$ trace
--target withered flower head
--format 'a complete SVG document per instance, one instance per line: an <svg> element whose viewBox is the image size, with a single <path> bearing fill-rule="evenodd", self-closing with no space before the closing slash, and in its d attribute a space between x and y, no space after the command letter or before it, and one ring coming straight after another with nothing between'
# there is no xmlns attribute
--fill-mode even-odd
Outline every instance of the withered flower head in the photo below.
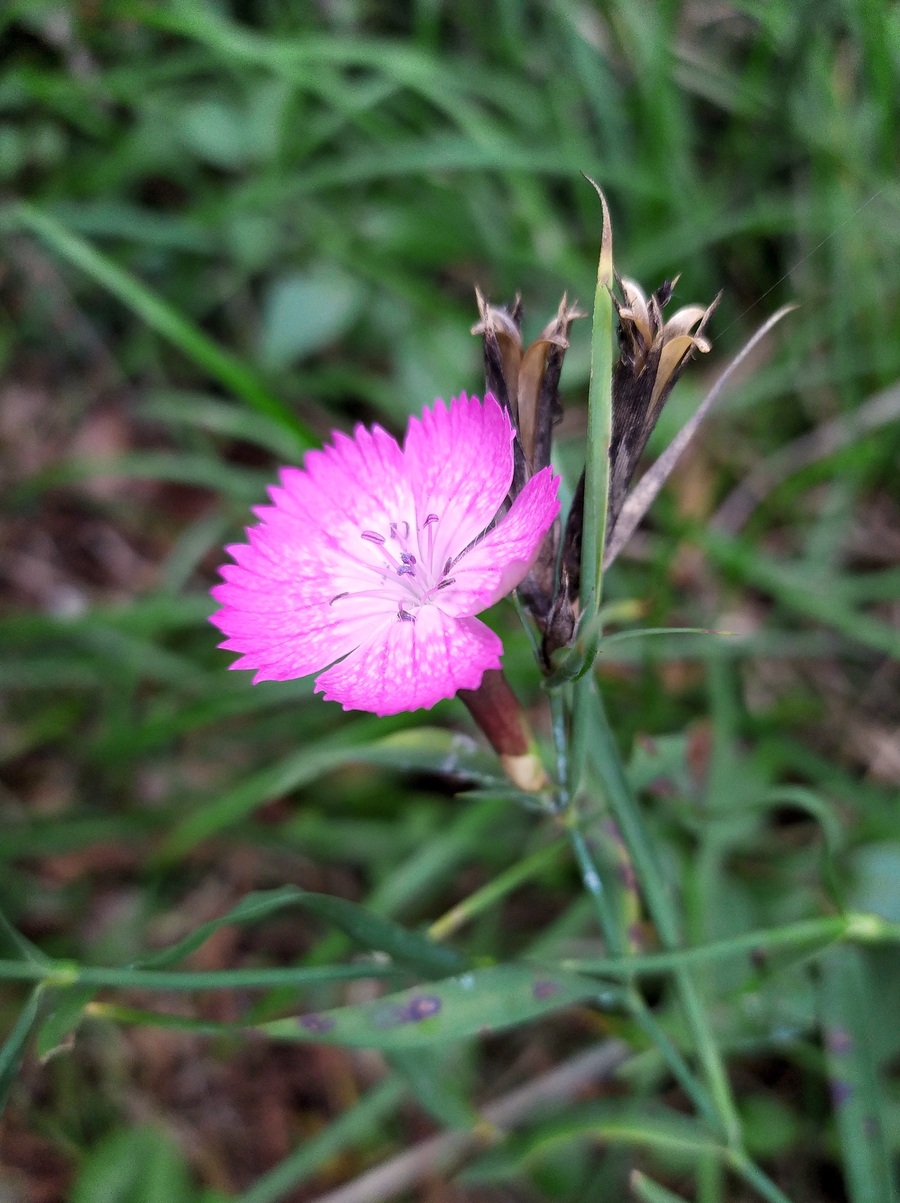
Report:
<svg viewBox="0 0 900 1203"><path fill-rule="evenodd" d="M618 279L622 299L613 296L618 318L619 358L613 373L607 535L608 545L644 449L665 402L694 350L705 353L712 347L704 331L720 297L707 306L686 305L666 320L662 313L671 298L677 279L663 283L649 298L633 280ZM480 319L471 332L483 337L486 385L508 410L517 432L514 448L515 465L510 504L532 476L550 463L552 429L561 414L558 386L572 320L585 315L563 297L556 316L533 343L523 349L521 334L522 305L518 295L511 309L491 305L477 292ZM582 474L568 517L560 551L559 523L548 532L533 568L519 587L519 595L543 635L542 652L547 668L553 651L572 642L579 611L581 544L584 515L584 478Z"/></svg>
<svg viewBox="0 0 900 1203"><path fill-rule="evenodd" d="M559 382L572 321L586 315L563 296L556 315L533 343L523 348L521 334L522 304L518 295L511 308L493 306L476 290L480 319L471 332L483 336L486 390L492 392L508 410L517 433L514 445L514 475L510 493L510 503L520 493L529 479L550 464L552 429L562 416ZM533 567L519 588L519 595L542 629L554 595L559 529L558 521L548 533Z"/></svg>
<svg viewBox="0 0 900 1203"><path fill-rule="evenodd" d="M618 332L620 355L612 376L612 433L609 455L609 483L606 545L610 541L638 463L665 402L694 350L709 352L711 344L703 332L721 297L720 293L707 308L697 305L684 307L665 320L662 314L678 280L665 282L648 298L637 284L624 278L619 280L623 301L613 297L619 320ZM572 640L579 611L581 546L584 517L584 475L582 473L567 520L561 553L558 587L543 627L543 655L547 664L552 653Z"/></svg>
<svg viewBox="0 0 900 1203"><path fill-rule="evenodd" d="M678 277L672 281L666 281L648 298L635 282L624 278L619 281L624 301L613 298L619 319L620 357L613 374L613 410L607 538L611 535L639 461L664 404L694 350L707 353L712 345L704 334L705 328L720 299L720 293L706 309L700 305L685 306L665 321L662 310L670 300Z"/></svg>

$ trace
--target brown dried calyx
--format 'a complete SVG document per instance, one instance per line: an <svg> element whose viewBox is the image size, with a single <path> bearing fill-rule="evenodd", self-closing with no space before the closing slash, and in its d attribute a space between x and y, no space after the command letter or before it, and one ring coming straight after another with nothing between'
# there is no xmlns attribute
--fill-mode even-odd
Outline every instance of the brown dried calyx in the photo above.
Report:
<svg viewBox="0 0 900 1203"><path fill-rule="evenodd" d="M613 374L613 411L607 539L611 536L639 461L664 404L694 351L709 352L711 344L704 331L721 297L721 292L706 309L699 305L685 306L665 321L662 312L677 285L677 278L663 283L648 299L636 283L627 279L618 280L624 302L613 297L619 320L620 357Z"/></svg>
<svg viewBox="0 0 900 1203"><path fill-rule="evenodd" d="M704 331L720 300L721 292L706 309L699 305L684 306L665 321L663 314L678 279L664 282L649 298L633 280L618 279L623 300L613 297L619 321L618 332L620 355L612 376L612 434L610 446L609 483L606 541L608 546L641 457L664 404L694 351L708 352L712 346ZM568 517L561 550L559 586L544 628L543 652L546 662L555 650L571 642L579 611L581 544L584 513L584 477L582 473Z"/></svg>
<svg viewBox="0 0 900 1203"><path fill-rule="evenodd" d="M521 333L522 309L521 298L517 296L511 309L490 305L476 288L480 319L471 331L483 338L486 387L508 411L516 431L514 446L514 473L509 498L510 505L530 478L550 463L552 431L562 416L559 382L572 321L587 315L563 296L556 315L534 342L523 348ZM519 596L543 632L556 589L556 567L560 530L558 520L548 533L533 567L519 587Z"/></svg>

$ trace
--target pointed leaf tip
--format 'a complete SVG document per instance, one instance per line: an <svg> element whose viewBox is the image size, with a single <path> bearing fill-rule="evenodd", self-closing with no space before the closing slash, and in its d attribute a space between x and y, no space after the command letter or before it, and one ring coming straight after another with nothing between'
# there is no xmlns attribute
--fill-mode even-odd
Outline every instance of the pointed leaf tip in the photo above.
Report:
<svg viewBox="0 0 900 1203"><path fill-rule="evenodd" d="M603 191L594 179L582 172L585 179L593 186L601 201L603 221L600 256L598 264L598 283L612 289L614 276L613 263L612 228L607 202Z"/></svg>

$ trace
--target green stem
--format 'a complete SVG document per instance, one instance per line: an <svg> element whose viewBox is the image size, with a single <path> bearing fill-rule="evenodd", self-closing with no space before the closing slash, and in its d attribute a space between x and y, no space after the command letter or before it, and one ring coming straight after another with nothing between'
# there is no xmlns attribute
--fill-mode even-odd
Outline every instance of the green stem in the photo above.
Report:
<svg viewBox="0 0 900 1203"><path fill-rule="evenodd" d="M630 989L626 996L626 1002L633 1017L656 1047L675 1078L699 1112L714 1129L717 1125L717 1115L709 1094L693 1072L677 1047L656 1019L651 1009L637 989Z"/></svg>
<svg viewBox="0 0 900 1203"><path fill-rule="evenodd" d="M572 793L571 768L569 753L567 710L563 690L551 692L549 696L553 740L556 760L556 773L558 793L558 803L560 811L564 812L568 807Z"/></svg>
<svg viewBox="0 0 900 1203"><path fill-rule="evenodd" d="M696 1172L697 1184L697 1203L721 1203L725 1196L725 1167L723 1159L709 1155L699 1159Z"/></svg>
<svg viewBox="0 0 900 1203"><path fill-rule="evenodd" d="M728 1160L735 1172L757 1191L760 1196L769 1203L791 1203L790 1199L780 1189L756 1164L744 1155L731 1153Z"/></svg>
<svg viewBox="0 0 900 1203"><path fill-rule="evenodd" d="M451 908L428 928L428 936L434 940L446 939L466 923L526 881L536 876L559 859L566 846L564 840L560 839L539 849L498 876Z"/></svg>
<svg viewBox="0 0 900 1203"><path fill-rule="evenodd" d="M633 985L629 971L630 959L625 955L626 944L620 923L582 832L575 826L569 826L569 838L580 868L583 882L592 900L604 940L616 958L619 976L625 977L629 984L623 1000L631 1016L655 1046L675 1078L681 1085L700 1113L715 1127L717 1123L716 1113L709 1096L677 1048L659 1024L637 988Z"/></svg>
<svg viewBox="0 0 900 1203"><path fill-rule="evenodd" d="M601 875L592 858L583 834L579 828L573 824L568 829L569 839L581 873L582 881L593 902L599 925L605 942L610 951L623 967L626 972L622 975L627 977L627 962L622 960L625 949L625 945L619 920L609 895L603 884Z"/></svg>
<svg viewBox="0 0 900 1203"><path fill-rule="evenodd" d="M579 824L580 820L577 807L569 807L566 813L566 823L569 840L581 873L583 883L593 904L597 919L607 947L616 959L614 963L629 983L624 1001L631 1015L658 1050L674 1077L682 1086L701 1114L715 1126L716 1116L710 1098L675 1045L659 1025L633 981L628 969L632 959L625 956L627 943L620 919L603 884L602 878ZM561 692L551 694L551 708L561 802L564 806L569 800L569 787L565 711Z"/></svg>
<svg viewBox="0 0 900 1203"><path fill-rule="evenodd" d="M201 972L136 969L125 967L102 967L84 966L68 961L50 961L46 963L0 960L0 980L37 981L55 987L125 988L186 991L234 988L268 989L280 986L298 987L332 981L396 977L400 971L394 966L371 963L352 965L312 966L289 968L265 968Z"/></svg>
<svg viewBox="0 0 900 1203"><path fill-rule="evenodd" d="M665 948L673 953L679 947L680 935L674 907L642 816L630 789L613 735L608 723L601 698L592 678L586 677L590 687L579 690L579 701L586 711L590 707L591 740L587 741L588 758L597 771L609 805L632 859L650 916ZM685 967L676 966L673 970L677 992L701 1063L705 1072L721 1128L730 1147L740 1146L740 1123L722 1058L699 993Z"/></svg>
<svg viewBox="0 0 900 1203"><path fill-rule="evenodd" d="M900 942L900 924L885 920L879 916L861 913L849 913L844 915L805 920L772 929L760 929L719 941L667 953L630 957L626 963L612 958L573 959L562 962L565 969L621 979L633 976L652 976L695 965L747 955L766 954L779 950L810 945L816 954L838 940L863 943Z"/></svg>

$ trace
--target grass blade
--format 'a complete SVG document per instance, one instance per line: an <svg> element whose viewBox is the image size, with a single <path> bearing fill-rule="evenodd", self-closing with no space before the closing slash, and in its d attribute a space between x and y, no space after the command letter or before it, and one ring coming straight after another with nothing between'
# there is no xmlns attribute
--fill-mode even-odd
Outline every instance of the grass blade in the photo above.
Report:
<svg viewBox="0 0 900 1203"><path fill-rule="evenodd" d="M318 442L304 425L262 381L236 357L218 345L145 285L48 214L24 202L17 206L15 214L20 224L47 243L54 251L114 295L159 334L181 350L192 361L253 408L269 416L295 434L298 456Z"/></svg>
<svg viewBox="0 0 900 1203"><path fill-rule="evenodd" d="M878 1012L878 1004L869 987L859 952L849 948L834 949L823 959L820 998L823 1032L837 1129L843 1156L847 1189L852 1203L895 1203L897 1197L890 1151L884 1126L887 1102L881 1087L869 1028Z"/></svg>
<svg viewBox="0 0 900 1203"><path fill-rule="evenodd" d="M503 1029L552 1012L576 1002L587 1000L597 994L597 984L584 977L555 970L544 972L533 966L512 963L481 969L381 998L373 1002L268 1022L257 1029L278 1040L323 1042L345 1046L392 1050L437 1045Z"/></svg>

